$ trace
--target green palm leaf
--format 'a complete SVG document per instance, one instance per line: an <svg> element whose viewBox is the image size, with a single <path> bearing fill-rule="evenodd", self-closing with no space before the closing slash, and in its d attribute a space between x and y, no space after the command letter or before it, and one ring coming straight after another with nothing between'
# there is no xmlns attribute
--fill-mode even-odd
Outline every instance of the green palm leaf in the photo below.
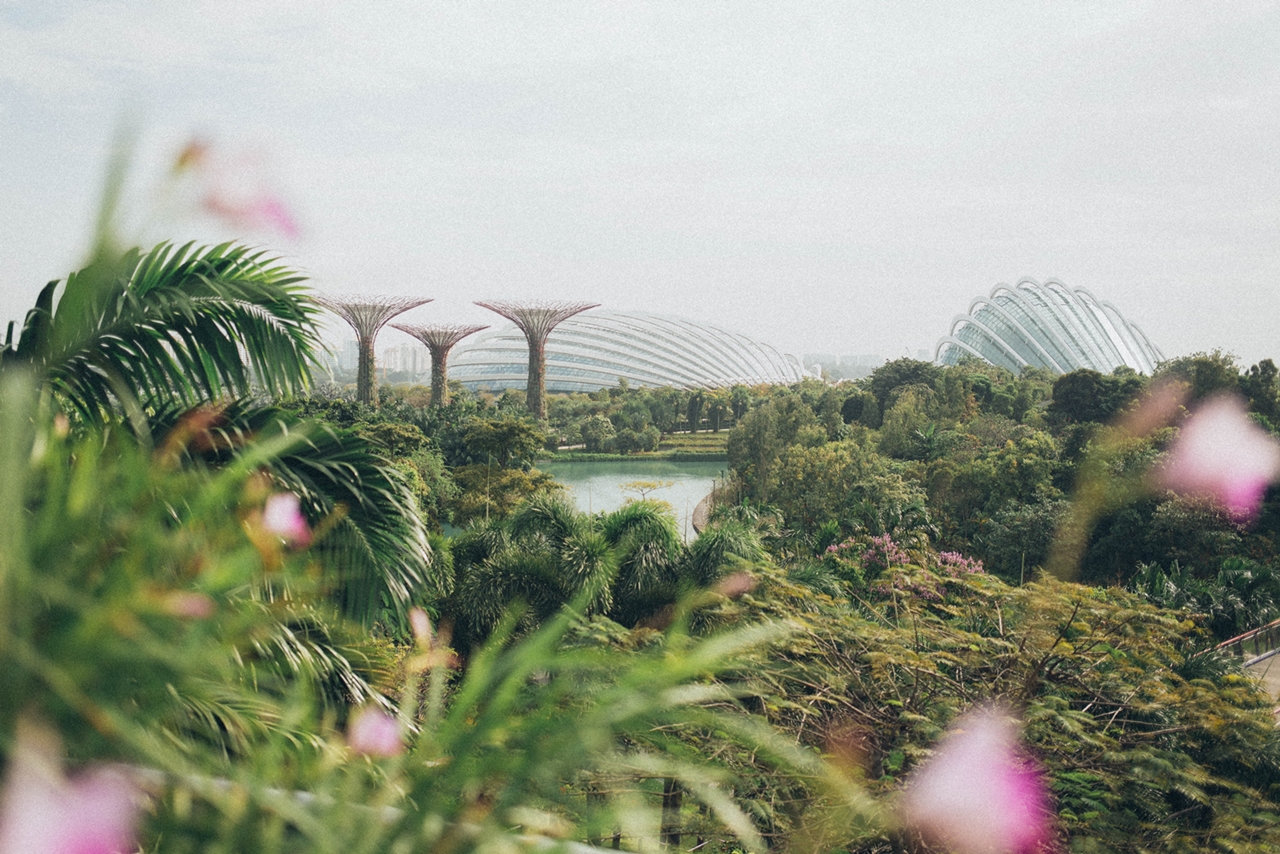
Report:
<svg viewBox="0 0 1280 854"><path fill-rule="evenodd" d="M58 281L44 287L16 342L11 324L2 359L7 364L22 362L34 366L66 409L94 423L121 407L162 407L173 402L187 406L224 397L247 395L254 381L271 394L295 393L310 384L307 360L322 348L316 323L318 310L305 295L300 276L266 254L228 243L213 247L175 246L164 242L144 255L135 249L116 258L104 258L69 276L57 301Z"/></svg>
<svg viewBox="0 0 1280 854"><path fill-rule="evenodd" d="M431 547L416 501L401 472L374 452L367 441L353 433L323 423L300 422L275 407L251 405L240 400L221 409L218 423L201 428L204 438L187 446L204 448L202 461L222 466L243 453L257 453L290 435L297 439L283 444L284 450L262 461L278 488L296 493L310 524L331 526L314 549L333 574L330 583L334 600L345 615L368 625L379 618L402 624L409 605L416 600L443 597L451 581L433 572ZM183 414L174 406L151 419L151 433L161 437L174 429Z"/></svg>

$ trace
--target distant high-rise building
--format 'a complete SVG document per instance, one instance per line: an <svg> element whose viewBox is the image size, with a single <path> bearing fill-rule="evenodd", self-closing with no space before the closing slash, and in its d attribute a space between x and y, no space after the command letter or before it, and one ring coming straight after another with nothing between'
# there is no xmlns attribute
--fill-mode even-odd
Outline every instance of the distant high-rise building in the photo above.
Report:
<svg viewBox="0 0 1280 854"><path fill-rule="evenodd" d="M343 341L341 348L338 354L338 366L344 371L352 372L358 370L359 358L359 342L353 338L348 338Z"/></svg>
<svg viewBox="0 0 1280 854"><path fill-rule="evenodd" d="M378 363L386 373L406 373L415 378L424 373L429 365L429 358L426 348L417 344L403 343L388 347L380 351L378 358Z"/></svg>

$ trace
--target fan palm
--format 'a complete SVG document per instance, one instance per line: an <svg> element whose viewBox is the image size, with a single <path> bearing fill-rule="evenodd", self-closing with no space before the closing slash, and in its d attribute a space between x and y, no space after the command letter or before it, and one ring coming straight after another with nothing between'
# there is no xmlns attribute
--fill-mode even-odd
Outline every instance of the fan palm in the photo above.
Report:
<svg viewBox="0 0 1280 854"><path fill-rule="evenodd" d="M457 589L443 607L445 615L457 621L455 640L463 650L482 643L512 606L520 602L519 630L531 631L571 602L578 602L586 614L605 616L629 627L650 619L676 603L685 591L714 584L729 568L764 558L758 535L740 524L728 523L712 526L689 548L680 541L672 514L660 501L636 501L608 514L590 515L576 511L563 496L545 494L532 497L508 519L471 528L454 540L452 552L457 572Z"/></svg>

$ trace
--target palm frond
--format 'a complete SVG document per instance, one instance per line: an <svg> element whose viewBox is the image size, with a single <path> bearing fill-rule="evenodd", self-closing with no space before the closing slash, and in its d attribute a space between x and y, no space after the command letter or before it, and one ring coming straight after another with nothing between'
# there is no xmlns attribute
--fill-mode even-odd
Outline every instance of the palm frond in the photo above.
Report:
<svg viewBox="0 0 1280 854"><path fill-rule="evenodd" d="M131 400L144 407L195 403L248 394L254 381L271 394L297 393L310 383L308 361L322 348L316 323L318 309L306 296L301 276L264 253L228 243L209 248L187 244L179 249L165 242L144 255L135 250L111 260L101 260L69 276L55 305L56 282L44 288L17 341L9 340L2 358L32 364L68 410L94 423Z"/></svg>
<svg viewBox="0 0 1280 854"><path fill-rule="evenodd" d="M239 401L221 408L217 422L201 426L201 440L187 443L187 448L201 448L204 462L224 465L252 448L282 446L284 450L261 461L278 487L296 493L310 524L330 527L314 550L331 571L330 590L343 615L368 625L381 617L399 626L413 601L441 597L447 592L452 580L433 572L431 547L416 501L401 472L374 452L364 438L324 423L300 422L278 409ZM162 436L175 429L182 414L172 406L152 419L151 433ZM276 440L291 436L297 440L281 444Z"/></svg>

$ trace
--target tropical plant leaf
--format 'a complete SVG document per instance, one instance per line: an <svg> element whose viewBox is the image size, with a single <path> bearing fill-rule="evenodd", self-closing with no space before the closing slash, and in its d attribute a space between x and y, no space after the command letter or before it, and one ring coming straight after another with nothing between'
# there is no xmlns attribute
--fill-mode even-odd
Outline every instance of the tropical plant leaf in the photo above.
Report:
<svg viewBox="0 0 1280 854"><path fill-rule="evenodd" d="M413 495L400 470L375 453L366 441L353 433L324 423L299 421L275 407L236 401L221 408L198 429L203 435L183 447L197 450L204 462L222 465L266 447L283 448L260 461L278 488L296 493L309 523L326 531L314 549L331 573L330 592L344 615L368 625L380 618L400 629L411 602L443 596L452 580L434 575L427 533ZM151 433L161 437L177 429L183 415L173 406L151 420ZM278 441L291 436L295 441Z"/></svg>
<svg viewBox="0 0 1280 854"><path fill-rule="evenodd" d="M67 410L95 424L122 407L162 407L175 403L186 406L249 393L254 382L270 394L296 393L311 383L308 362L322 347L315 321L319 310L306 296L301 276L266 254L229 243L211 247L162 243L145 254L132 250L120 256L102 258L68 277L56 302L57 281L44 287L16 342L10 333L1 357L7 365L22 361L33 366Z"/></svg>

